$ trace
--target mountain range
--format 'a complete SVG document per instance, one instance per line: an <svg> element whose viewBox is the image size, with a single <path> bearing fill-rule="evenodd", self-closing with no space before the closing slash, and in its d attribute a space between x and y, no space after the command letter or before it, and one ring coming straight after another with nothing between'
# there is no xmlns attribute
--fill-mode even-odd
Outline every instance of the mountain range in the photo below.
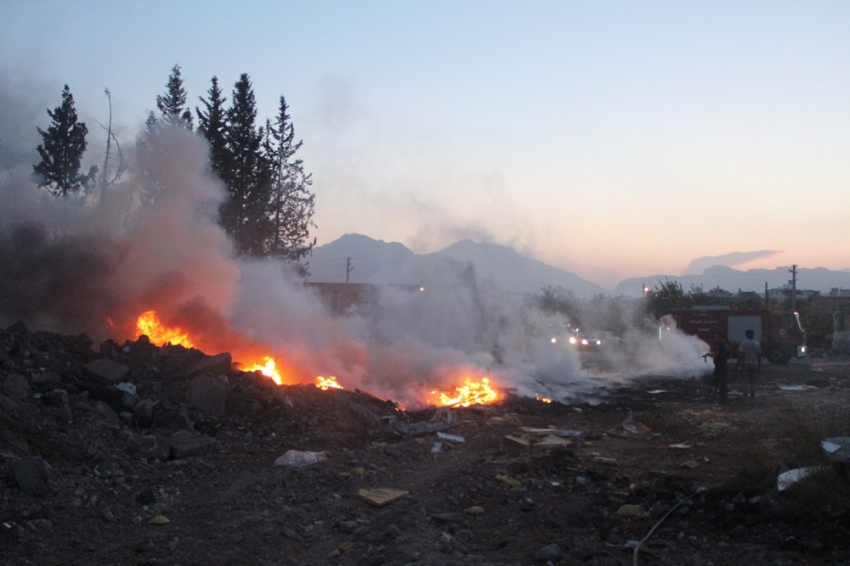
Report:
<svg viewBox="0 0 850 566"><path fill-rule="evenodd" d="M340 283L405 284L415 285L422 283L417 275L428 271L433 265L448 258L464 263L472 263L479 274L491 279L505 291L518 294L538 293L544 287L562 288L581 298L588 298L600 294L618 296L641 297L644 285L655 288L666 281L678 281L686 291L698 285L707 291L718 287L729 292L746 291L764 292L765 284L771 289L786 287L791 276L790 267L780 267L772 270L762 269L743 271L720 265L708 268L698 275L677 275L657 274L625 279L612 288L606 288L574 274L522 255L510 247L487 243L479 243L466 239L430 254L416 254L399 242L386 242L357 234L347 234L332 242L314 248L309 261L310 282ZM822 268L797 268L797 290L812 290L827 294L833 289L850 289L850 271L835 271Z"/></svg>

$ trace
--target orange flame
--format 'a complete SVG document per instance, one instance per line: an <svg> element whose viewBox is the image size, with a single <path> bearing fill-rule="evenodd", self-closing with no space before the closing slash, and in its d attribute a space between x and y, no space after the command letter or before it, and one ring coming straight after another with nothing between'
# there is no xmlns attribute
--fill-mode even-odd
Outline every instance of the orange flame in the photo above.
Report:
<svg viewBox="0 0 850 566"><path fill-rule="evenodd" d="M344 389L337 381L336 377L332 376L326 378L322 376L317 376L317 380L316 387L323 390L327 390L331 388L340 389Z"/></svg>
<svg viewBox="0 0 850 566"><path fill-rule="evenodd" d="M441 405L453 407L457 406L466 407L475 404L487 404L495 402L499 397L499 393L490 387L488 378L483 377L480 382L474 382L468 377L463 385L455 388L456 394L444 392L439 392L439 400Z"/></svg>
<svg viewBox="0 0 850 566"><path fill-rule="evenodd" d="M267 356L263 358L264 364L256 363L249 366L246 365L246 371L250 372L259 371L280 385L284 382L276 366L276 361L272 358Z"/></svg>
<svg viewBox="0 0 850 566"><path fill-rule="evenodd" d="M552 399L540 396L539 394L535 394L535 399L547 404L551 404L553 402Z"/></svg>
<svg viewBox="0 0 850 566"><path fill-rule="evenodd" d="M181 345L187 348L193 348L192 342L184 331L178 327L169 328L162 325L155 311L151 310L145 312L140 315L137 321L137 327L140 333L148 336L152 343L160 346L169 343L176 345Z"/></svg>

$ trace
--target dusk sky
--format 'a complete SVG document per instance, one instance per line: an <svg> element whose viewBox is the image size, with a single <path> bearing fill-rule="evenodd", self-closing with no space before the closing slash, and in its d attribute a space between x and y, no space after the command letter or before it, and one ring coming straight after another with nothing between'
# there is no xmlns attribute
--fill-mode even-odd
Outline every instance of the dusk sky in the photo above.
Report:
<svg viewBox="0 0 850 566"><path fill-rule="evenodd" d="M81 119L89 125L91 158L96 163L108 110L104 87L112 91L114 117L126 148L130 146L177 63L193 109L216 75L227 97L242 72L253 80L261 120L275 117L279 95L285 95L316 196L315 233L319 246L350 232L402 243L418 253L435 251L464 238L513 246L522 253L608 286L624 278L658 274L678 275L717 262L745 269L784 267L850 269L850 91L850 2L458 1L148 1L0 0L0 102L25 99L42 129L50 123L45 109L59 106L62 84L70 85ZM8 116L0 120L3 149L39 141L33 127L11 141L16 132Z"/></svg>

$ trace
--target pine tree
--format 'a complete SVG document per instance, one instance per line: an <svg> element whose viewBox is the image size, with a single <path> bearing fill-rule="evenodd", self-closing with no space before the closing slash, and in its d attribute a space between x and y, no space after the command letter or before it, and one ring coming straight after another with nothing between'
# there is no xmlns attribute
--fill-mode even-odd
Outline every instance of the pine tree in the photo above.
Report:
<svg viewBox="0 0 850 566"><path fill-rule="evenodd" d="M196 112L198 119L198 129L207 140L210 146L210 167L220 178L224 179L229 166L226 135L227 121L227 114L224 104L228 99L222 96L222 91L219 87L217 77L213 76L211 80L211 88L207 91L208 99L200 98L201 103L205 106L205 112L196 107Z"/></svg>
<svg viewBox="0 0 850 566"><path fill-rule="evenodd" d="M271 209L272 231L269 253L297 262L309 253L315 244L315 239L309 241L309 228L314 225L312 221L315 196L308 188L312 185L311 174L305 173L303 161L294 157L297 151L301 148L303 141L295 141L295 133L285 96L281 96L279 102L279 111L274 124L266 122L269 141L264 147L268 159L272 165L272 198Z"/></svg>
<svg viewBox="0 0 850 566"><path fill-rule="evenodd" d="M191 131L193 128L193 117L191 111L186 107L187 95L184 88L179 65L175 64L173 68L166 84L166 93L163 95L158 95L156 100L157 106L162 116L162 120L166 125L184 127Z"/></svg>
<svg viewBox="0 0 850 566"><path fill-rule="evenodd" d="M269 215L271 187L270 168L260 150L264 133L262 128L258 129L255 124L257 115L255 96L248 74L242 74L232 93L232 104L227 113L226 139L229 165L223 176L230 198L220 206L220 217L222 226L234 239L239 253L245 255L262 256L267 254L267 241L271 226Z"/></svg>
<svg viewBox="0 0 850 566"><path fill-rule="evenodd" d="M86 137L88 130L85 123L78 122L73 97L67 84L62 91L62 104L52 111L46 110L53 122L46 131L37 128L44 142L37 147L41 162L33 166L34 173L40 178L39 187L46 187L56 196L65 196L78 193L81 188L86 188L96 178L97 166L91 167L88 174L80 175L81 160L87 146Z"/></svg>

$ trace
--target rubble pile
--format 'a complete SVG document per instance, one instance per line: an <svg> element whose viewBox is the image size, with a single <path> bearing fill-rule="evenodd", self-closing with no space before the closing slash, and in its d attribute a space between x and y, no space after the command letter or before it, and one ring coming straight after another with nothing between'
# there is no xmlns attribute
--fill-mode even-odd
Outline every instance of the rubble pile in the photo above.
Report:
<svg viewBox="0 0 850 566"><path fill-rule="evenodd" d="M771 470L761 474L745 441L775 433L776 409L708 411L710 389L697 380L654 381L608 392L597 403L563 404L509 396L492 405L410 411L366 391L321 390L312 385L280 386L258 372L235 371L228 353L212 355L179 346L156 347L143 336L133 342L93 344L88 337L31 331L19 322L0 333L0 563L13 564L217 565L222 564L409 564L413 565L624 564L634 555L646 564L845 563L849 560L850 513L840 505L809 507L789 516L783 502L796 488L778 493ZM846 390L814 390L796 395L844 395Z"/></svg>

